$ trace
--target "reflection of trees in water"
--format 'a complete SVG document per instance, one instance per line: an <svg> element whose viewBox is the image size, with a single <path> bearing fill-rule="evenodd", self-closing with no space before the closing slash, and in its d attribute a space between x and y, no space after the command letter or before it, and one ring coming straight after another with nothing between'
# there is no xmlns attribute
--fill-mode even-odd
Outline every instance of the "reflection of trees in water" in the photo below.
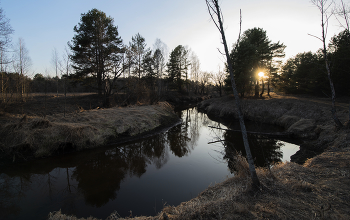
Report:
<svg viewBox="0 0 350 220"><path fill-rule="evenodd" d="M191 139L188 136L187 132L183 127L181 124L172 128L167 132L167 136L168 142L170 149L177 157L181 157L185 156L189 153L190 149L189 148L188 143Z"/></svg>
<svg viewBox="0 0 350 220"><path fill-rule="evenodd" d="M196 145L198 141L199 135L199 130L203 125L208 118L203 114L198 112L196 108L189 108L185 110L178 113L178 117L182 118L182 123L170 129L167 133L167 138L170 149L174 154L174 155L178 157L182 157L187 155L193 150Z"/></svg>
<svg viewBox="0 0 350 220"><path fill-rule="evenodd" d="M120 182L126 177L125 167L127 167L125 160L121 160L122 156L120 151L114 151L113 153L110 151L106 151L94 155L94 157L88 159L76 166L72 176L78 181L78 189L84 196L86 203L98 207L100 207L106 203L111 199L115 199L117 195L116 193L120 188Z"/></svg>
<svg viewBox="0 0 350 220"><path fill-rule="evenodd" d="M105 204L110 200L114 200L117 196L117 192L120 188L120 184L123 179L129 175L130 177L134 176L141 177L146 171L147 166L154 163L159 170L168 160L168 154L164 146L166 140L164 135L158 135L135 143L117 147L98 154L78 165L73 172L73 177L79 182L78 187L83 194L85 198L86 203L98 207L100 207Z"/></svg>
<svg viewBox="0 0 350 220"><path fill-rule="evenodd" d="M20 185L19 187L19 178L12 178L9 176L5 174L1 174L0 177L1 177L0 186L0 218L2 219L6 219L10 215L16 215L20 213L20 207L18 203L18 201L22 195L22 190Z"/></svg>
<svg viewBox="0 0 350 220"><path fill-rule="evenodd" d="M165 165L169 159L169 148L176 156L181 157L187 155L196 146L199 136L199 132L202 127L207 127L211 122L205 114L198 113L196 107L179 112L184 122L183 123L170 129L168 132L129 144L114 147L107 150L97 149L90 152L82 152L55 160L49 159L45 162L36 161L32 163L22 166L18 165L16 171L11 170L1 174L0 183L0 214L1 218L5 214L13 214L20 213L21 209L18 203L22 198L27 197L27 192L38 190L42 192L42 196L54 199L58 197L64 198L60 206L65 213L72 214L76 212L77 202L79 199L78 193L84 196L85 202L92 206L101 207L110 200L116 199L122 180L129 176L134 176L141 177L146 171L149 165L154 164L158 170Z"/></svg>
<svg viewBox="0 0 350 220"><path fill-rule="evenodd" d="M249 144L251 148L252 154L256 165L261 167L270 165L277 162L281 162L283 154L280 148L283 146L283 143L275 139L268 138L258 135L248 134ZM224 135L224 144L225 148L224 151L224 159L228 160L229 168L233 168L229 166L234 160L232 155L234 155L238 152L241 152L243 156L246 156L245 153L243 141L242 136L240 132L225 131L223 137Z"/></svg>

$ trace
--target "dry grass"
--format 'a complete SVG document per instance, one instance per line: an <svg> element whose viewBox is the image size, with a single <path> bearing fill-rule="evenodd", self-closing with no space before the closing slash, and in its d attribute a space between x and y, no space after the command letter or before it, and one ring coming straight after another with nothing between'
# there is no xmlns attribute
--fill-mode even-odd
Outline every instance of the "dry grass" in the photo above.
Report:
<svg viewBox="0 0 350 220"><path fill-rule="evenodd" d="M167 124L173 123L178 119L174 112L172 107L167 103L164 102L157 105L147 106L134 106L123 108L116 107L107 109L97 109L66 114L65 118L63 113L43 117L31 116L21 116L15 115L11 117L12 121L0 127L0 149L5 152L15 153L19 155L24 151L28 152L36 157L48 156L60 150L63 150L68 147L78 150L100 146L112 140L117 140L121 138L136 136Z"/></svg>
<svg viewBox="0 0 350 220"><path fill-rule="evenodd" d="M244 158L239 159L235 166L244 169L239 171L238 175L216 185L209 187L195 198L189 201L181 203L179 206L166 206L157 216L149 217L138 217L129 219L170 219L174 220L187 219L345 219L350 219L350 148L343 149L333 148L328 151L309 160L304 165L300 165L290 162L275 164L270 170L261 168L256 169L258 176L263 186L261 192L253 193L249 190L250 180L247 163ZM66 216L58 212L54 213L50 213L50 220L60 220L77 219L77 218ZM108 219L120 219L117 214L113 213Z"/></svg>

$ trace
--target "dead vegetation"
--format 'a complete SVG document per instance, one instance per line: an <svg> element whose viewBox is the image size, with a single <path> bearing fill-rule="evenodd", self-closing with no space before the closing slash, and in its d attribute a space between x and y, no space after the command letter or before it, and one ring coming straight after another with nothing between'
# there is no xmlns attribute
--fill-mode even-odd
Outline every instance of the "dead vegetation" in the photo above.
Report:
<svg viewBox="0 0 350 220"><path fill-rule="evenodd" d="M122 138L136 136L168 124L175 123L178 119L173 110L172 106L165 102L156 105L148 106L133 106L122 108L117 107L106 109L83 110L67 114L60 113L44 117L21 115L12 115L5 124L0 127L0 147L3 157L13 156L13 160L20 158L24 159L29 156L40 157L49 156L54 153L70 149L79 150L100 146L112 141L118 140Z"/></svg>
<svg viewBox="0 0 350 220"><path fill-rule="evenodd" d="M252 193L248 187L250 182L247 162L243 157L234 165L241 168L236 176L216 185L209 187L195 198L189 201L182 203L177 207L169 206L165 207L157 216L149 217L125 218L128 219L170 219L174 220L181 219L345 219L350 219L350 148L344 149L332 148L322 154L308 160L304 165L300 165L290 162L276 164L270 169L258 168L257 171L258 176L263 186L260 192L256 193ZM50 213L49 220L60 220L77 219L75 216L65 216L60 212ZM116 213L112 213L108 219L120 219Z"/></svg>
<svg viewBox="0 0 350 220"><path fill-rule="evenodd" d="M270 97L266 96L265 99L246 99L242 101L244 115L245 119L257 122L264 123L273 124L281 126L295 138L304 140L299 152L292 157L292 161L300 163L304 163L306 159L321 153L326 149L333 146L341 148L346 148L350 147L350 129L336 129L331 113L331 103L328 99L311 97L297 96L282 96L272 93ZM230 95L222 98L206 100L200 103L199 109L205 112L210 116L216 118L237 118L235 110L234 98ZM347 121L349 116L348 104L340 103L336 106L339 119L343 122Z"/></svg>
<svg viewBox="0 0 350 220"><path fill-rule="evenodd" d="M249 190L250 180L247 161L243 158L238 158L233 166L237 171L235 176L221 183L209 187L195 198L189 201L182 203L178 206L167 206L157 216L130 218L131 219L222 219L350 219L350 161L349 132L345 130L335 130L329 111L329 107L326 102L319 100L313 102L291 98L285 99L280 97L270 100L248 100L244 103L247 117L258 120L279 123L287 129L302 119L310 119L314 121L313 132L317 134L317 140L307 140L313 148L323 147L324 152L308 160L302 165L290 162L274 164L271 169L263 168L257 168L257 174L263 186L257 194ZM222 117L234 115L234 106L230 103L226 103L222 101L208 100L201 103L208 113ZM50 220L78 219L73 216L66 216L59 212L50 213ZM346 109L342 107L339 111L344 120L348 113ZM112 213L108 219L120 219L116 213ZM248 114L247 108L251 110Z"/></svg>

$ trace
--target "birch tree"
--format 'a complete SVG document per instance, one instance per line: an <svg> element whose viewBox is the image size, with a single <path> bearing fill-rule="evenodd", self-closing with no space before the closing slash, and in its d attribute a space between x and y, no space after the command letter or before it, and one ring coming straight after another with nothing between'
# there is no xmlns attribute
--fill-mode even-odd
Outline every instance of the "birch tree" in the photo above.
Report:
<svg viewBox="0 0 350 220"><path fill-rule="evenodd" d="M58 74L60 61L58 55L57 49L55 47L52 52L52 59L51 61L53 66L55 70L56 78L56 83L57 97L58 99Z"/></svg>
<svg viewBox="0 0 350 220"><path fill-rule="evenodd" d="M227 61L228 68L230 73L231 83L233 91L235 98L235 102L239 119L243 141L246 153L249 166L249 170L251 175L252 183L252 189L257 191L260 187L260 182L257 175L255 168L254 161L250 150L247 133L245 124L241 107L241 104L238 92L236 86L232 65L227 45L223 25L223 16L218 0L206 0L207 8L208 6L208 11L214 23L218 29L221 35ZM240 33L238 38L236 46L238 45L240 38ZM241 18L240 20L240 30L241 28Z"/></svg>
<svg viewBox="0 0 350 220"><path fill-rule="evenodd" d="M336 110L335 101L336 103L336 95L334 86L333 81L331 75L331 71L327 48L326 43L328 24L328 22L332 14L329 11L333 1L329 2L326 0L312 0L311 2L318 8L321 14L321 37L309 34L310 35L317 38L318 39L322 42L322 51L324 59L326 69L329 82L331 91L331 99L332 103L331 112L333 119L337 127L341 128L343 125L340 121L337 115Z"/></svg>
<svg viewBox="0 0 350 220"><path fill-rule="evenodd" d="M17 94L19 94L21 99L23 99L23 96L26 91L25 78L28 72L31 65L31 60L29 56L29 52L25 45L23 38L19 38L18 42L15 48L15 52L13 58L13 63L14 71L18 74L17 89Z"/></svg>

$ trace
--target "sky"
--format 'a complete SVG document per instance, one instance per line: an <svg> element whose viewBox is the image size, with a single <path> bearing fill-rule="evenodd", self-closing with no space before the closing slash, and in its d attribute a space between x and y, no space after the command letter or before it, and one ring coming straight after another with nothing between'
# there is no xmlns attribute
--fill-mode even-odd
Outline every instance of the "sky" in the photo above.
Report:
<svg viewBox="0 0 350 220"><path fill-rule="evenodd" d="M224 58L219 51L224 51L221 41L221 36L211 19L204 0L61 0L0 0L0 5L14 30L12 44L16 45L19 38L23 39L32 62L28 75L32 77L37 73L47 74L54 76L54 68L52 62L53 52L55 48L61 57L63 55L67 42L71 41L74 35L73 27L80 22L81 14L85 13L94 8L105 12L107 16L114 18L114 25L118 27L119 34L123 40L123 44L129 44L133 35L138 33L146 39L147 46L152 48L157 38L166 44L170 53L178 45L188 46L198 57L203 71L216 72L224 66ZM322 46L322 42L309 34L321 37L321 18L319 10L308 0L246 0L242 1L234 0L221 0L220 4L223 12L225 33L230 49L237 39L239 31L239 10L242 9L242 31L256 27L264 29L269 39L274 43L279 41L287 46L285 50L286 54L286 59L294 56L298 53L310 51L315 52ZM344 29L333 17L329 22L328 35L327 41ZM349 0L344 0L347 4Z"/></svg>

